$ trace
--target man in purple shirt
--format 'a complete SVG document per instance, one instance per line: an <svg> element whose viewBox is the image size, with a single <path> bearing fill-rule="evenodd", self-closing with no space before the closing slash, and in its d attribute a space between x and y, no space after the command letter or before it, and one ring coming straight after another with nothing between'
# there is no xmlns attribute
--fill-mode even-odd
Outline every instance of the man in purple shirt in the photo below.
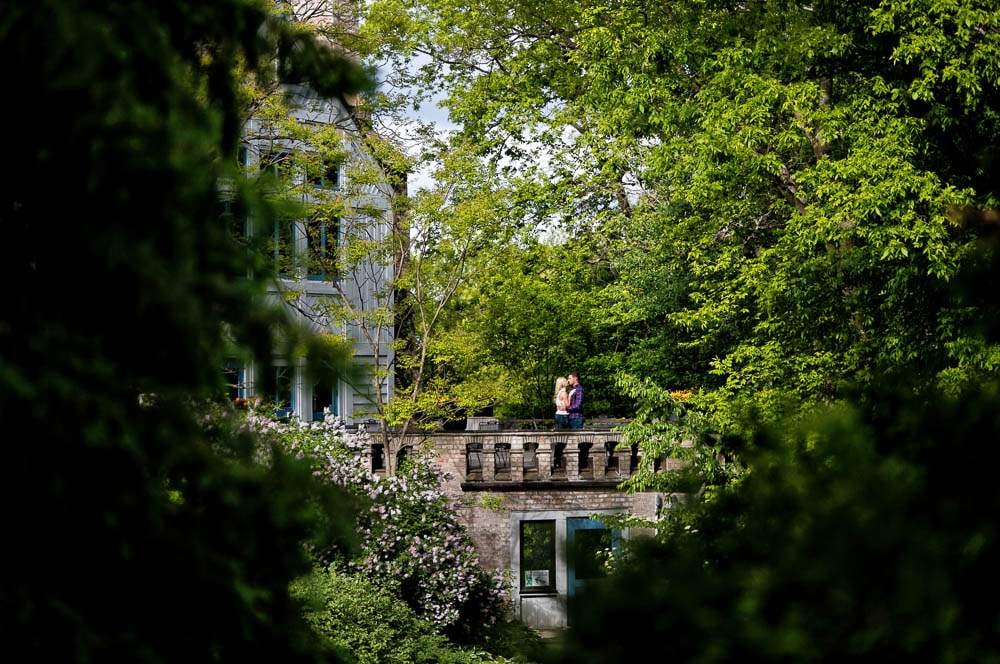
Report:
<svg viewBox="0 0 1000 664"><path fill-rule="evenodd" d="M574 371L570 373L568 377L572 390L570 394L570 401L567 409L570 429L582 429L584 420L582 408L584 395L584 389L582 384L580 383L578 373Z"/></svg>

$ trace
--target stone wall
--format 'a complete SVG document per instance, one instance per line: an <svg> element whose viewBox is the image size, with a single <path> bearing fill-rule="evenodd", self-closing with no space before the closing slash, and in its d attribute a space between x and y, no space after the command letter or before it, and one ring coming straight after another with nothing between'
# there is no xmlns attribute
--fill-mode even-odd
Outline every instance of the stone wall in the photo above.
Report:
<svg viewBox="0 0 1000 664"><path fill-rule="evenodd" d="M620 434L607 431L590 431L567 433L523 431L519 432L433 434L413 443L429 451L436 463L448 476L444 490L456 500L460 517L468 529L485 568L511 570L511 538L510 513L515 512L553 512L626 513L649 519L656 519L658 498L656 493L626 494L615 487L627 478L638 459L629 448L620 449ZM510 473L496 474L495 452L498 445L510 447ZM481 446L482 471L469 473L468 450L470 445ZM537 471L524 473L525 450L529 450L536 445ZM563 446L564 468L552 469L556 446ZM617 444L610 462L605 443ZM590 450L581 472L580 451Z"/></svg>
<svg viewBox="0 0 1000 664"><path fill-rule="evenodd" d="M567 606L578 584L567 551L572 531L583 522L594 528L590 515L628 514L652 521L659 517L672 498L655 493L628 494L616 488L637 468L642 451L622 445L619 432L586 430L569 432L533 431L510 431L502 430L430 434L410 439L407 444L424 451L447 476L443 489L455 502L460 519L468 529L484 569L510 571L512 580L511 595L514 612L530 625L543 630L567 627ZM554 562L555 584L549 588L521 588L520 530L524 522L545 521L555 523ZM660 464L663 469L675 468L679 461L667 459ZM620 535L631 538L641 533L631 528Z"/></svg>

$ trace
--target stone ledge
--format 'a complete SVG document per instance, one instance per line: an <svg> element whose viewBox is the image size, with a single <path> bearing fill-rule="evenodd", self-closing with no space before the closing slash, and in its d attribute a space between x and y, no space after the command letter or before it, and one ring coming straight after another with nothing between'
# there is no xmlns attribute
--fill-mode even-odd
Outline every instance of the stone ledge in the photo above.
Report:
<svg viewBox="0 0 1000 664"><path fill-rule="evenodd" d="M461 488L463 492L470 491L490 491L494 492L515 491L577 491L596 490L617 489L622 481L594 480L585 480L575 481L559 480L553 481L518 481L482 482L477 481L469 482L461 482Z"/></svg>

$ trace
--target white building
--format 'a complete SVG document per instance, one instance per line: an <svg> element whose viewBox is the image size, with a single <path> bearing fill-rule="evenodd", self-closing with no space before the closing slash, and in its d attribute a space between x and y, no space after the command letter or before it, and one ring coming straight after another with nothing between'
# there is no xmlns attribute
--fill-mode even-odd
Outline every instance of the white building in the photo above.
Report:
<svg viewBox="0 0 1000 664"><path fill-rule="evenodd" d="M246 233L259 241L269 235L278 276L269 294L289 312L318 332L332 333L352 342L355 361L367 369L367 377L353 382L343 378L333 385L313 384L308 378L303 361L275 355L270 366L232 358L225 369L232 399L256 397L277 404L279 416L295 416L304 421L323 418L325 411L340 416L350 423L362 421L375 411L376 393L385 401L393 395L393 330L391 313L394 266L392 252L373 250L371 258L350 261L350 269L334 268L333 263L343 265L348 244L362 242L372 246L385 246L393 227L393 189L383 169L364 146L363 129L345 99L320 99L303 86L283 85L290 115L302 131L295 131L252 116L245 127L240 159L250 173L281 172L293 197L307 205L324 204L324 213L312 218L282 218L268 228L250 218L246 223ZM317 150L304 136L313 135L324 143L324 151ZM324 160L314 155L337 153L338 158ZM339 139L340 148L329 149ZM332 217L329 210L342 210Z"/></svg>

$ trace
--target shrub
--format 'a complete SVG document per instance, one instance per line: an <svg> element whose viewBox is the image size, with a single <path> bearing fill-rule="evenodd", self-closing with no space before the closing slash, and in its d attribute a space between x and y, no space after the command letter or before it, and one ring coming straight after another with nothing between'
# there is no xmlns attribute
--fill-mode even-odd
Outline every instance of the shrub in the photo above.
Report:
<svg viewBox="0 0 1000 664"><path fill-rule="evenodd" d="M544 642L537 632L518 620L496 621L486 633L483 640L483 648L495 655L520 664L531 662L547 661Z"/></svg>
<svg viewBox="0 0 1000 664"><path fill-rule="evenodd" d="M406 603L396 597L388 590L365 579L359 575L346 573L332 566L326 570L317 570L311 575L295 582L292 587L292 594L306 605L306 620L327 646L335 650L348 661L356 661L361 664L376 663L418 663L469 664L503 661L479 650L459 650L437 631L433 624L417 615Z"/></svg>
<svg viewBox="0 0 1000 664"><path fill-rule="evenodd" d="M491 575L482 570L471 541L441 486L444 475L425 458L417 453L392 476L379 476L368 472L362 452L371 444L367 434L347 433L342 422L333 418L321 423L278 423L250 414L249 427L273 435L281 449L311 462L315 475L344 488L368 503L368 509L360 509L357 524L359 543L357 554L346 556L343 551L317 552L322 561L341 560L351 571L362 573L405 601L417 613L455 641L463 643L482 642L486 632L504 612L509 582L505 575Z"/></svg>

